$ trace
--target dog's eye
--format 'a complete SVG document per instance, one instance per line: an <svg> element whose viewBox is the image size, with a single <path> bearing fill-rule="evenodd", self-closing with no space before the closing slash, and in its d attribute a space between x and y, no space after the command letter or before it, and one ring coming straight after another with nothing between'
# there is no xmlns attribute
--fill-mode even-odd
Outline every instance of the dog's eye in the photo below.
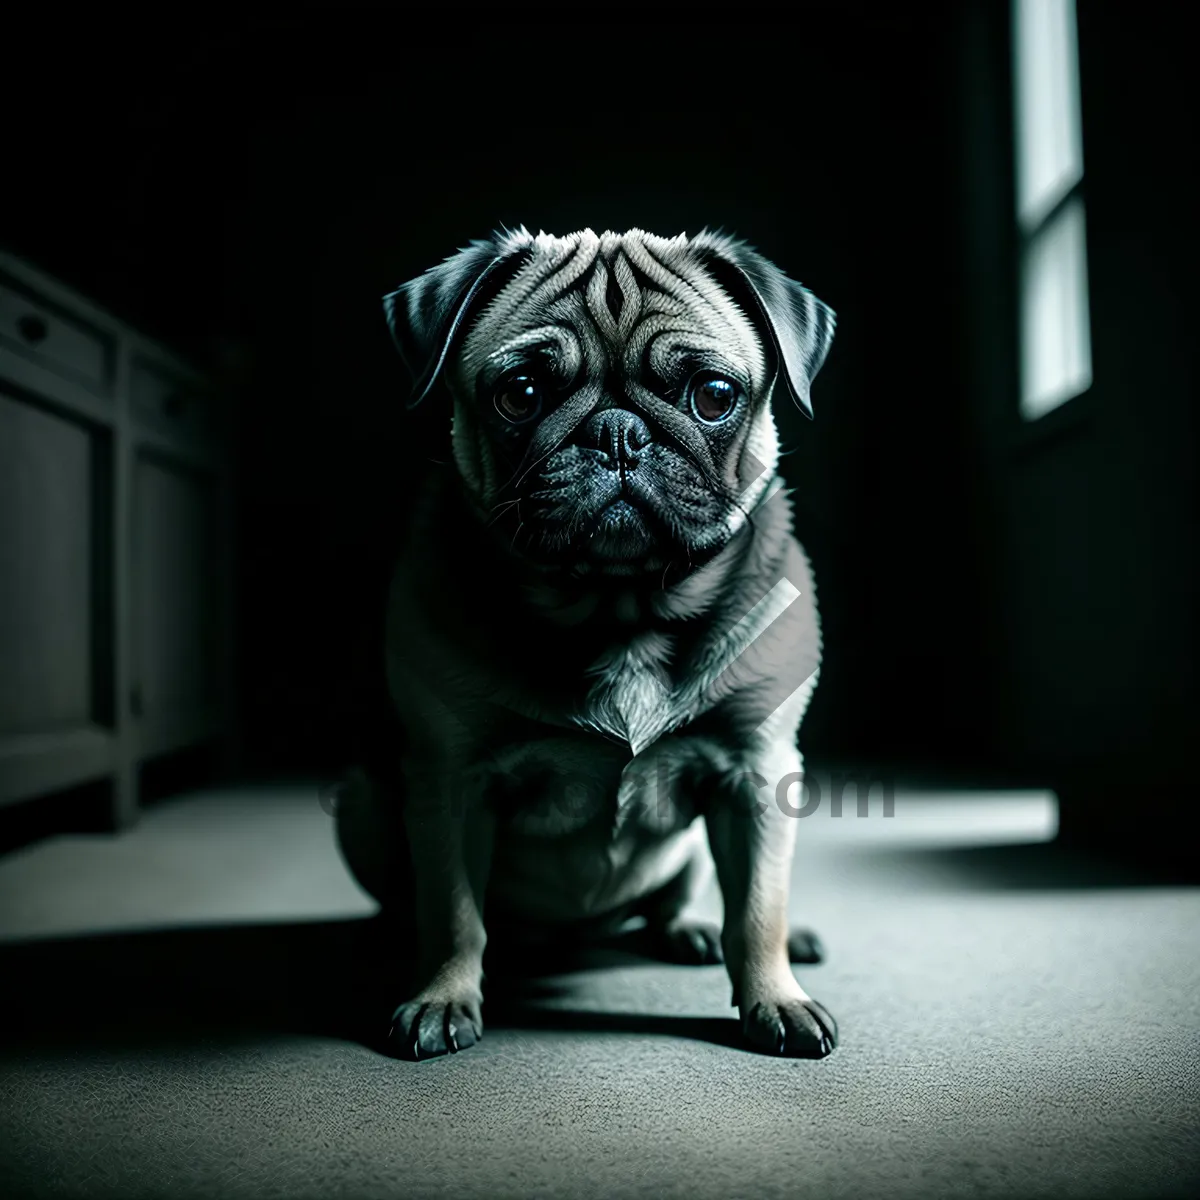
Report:
<svg viewBox="0 0 1200 1200"><path fill-rule="evenodd" d="M515 424L523 423L532 419L541 410L544 398L544 390L542 384L531 375L519 375L510 377L501 383L495 392L494 403L497 411L508 421Z"/></svg>
<svg viewBox="0 0 1200 1200"><path fill-rule="evenodd" d="M727 418L737 405L739 389L735 383L728 379L717 375L701 375L694 380L689 390L689 400L692 411L699 420L711 424L719 423Z"/></svg>

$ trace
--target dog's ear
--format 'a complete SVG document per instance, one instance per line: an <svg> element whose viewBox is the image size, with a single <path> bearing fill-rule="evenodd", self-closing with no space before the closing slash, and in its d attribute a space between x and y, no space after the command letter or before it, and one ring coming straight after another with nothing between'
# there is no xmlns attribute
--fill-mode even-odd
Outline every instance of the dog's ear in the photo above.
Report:
<svg viewBox="0 0 1200 1200"><path fill-rule="evenodd" d="M526 259L535 241L523 226L514 232L500 231L489 238L476 241L383 298L384 311L392 339L414 379L414 390L408 402L409 409L419 404L433 388L449 358L456 335L464 330L469 314L475 312L508 281Z"/></svg>
<svg viewBox="0 0 1200 1200"><path fill-rule="evenodd" d="M752 318L757 312L769 336L794 400L808 418L813 416L809 387L826 358L833 338L836 318L832 309L745 243L716 231L705 230L689 241L689 246L699 254L700 260L732 297L743 304Z"/></svg>

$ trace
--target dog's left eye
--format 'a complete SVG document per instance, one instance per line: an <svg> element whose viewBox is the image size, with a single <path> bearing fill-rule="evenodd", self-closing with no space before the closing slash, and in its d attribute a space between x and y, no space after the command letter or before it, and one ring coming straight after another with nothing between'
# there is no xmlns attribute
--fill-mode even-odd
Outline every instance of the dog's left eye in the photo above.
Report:
<svg viewBox="0 0 1200 1200"><path fill-rule="evenodd" d="M494 396L494 404L498 412L508 421L515 424L523 423L535 417L541 409L544 401L544 390L540 382L531 375L517 375L505 380L497 389Z"/></svg>
<svg viewBox="0 0 1200 1200"><path fill-rule="evenodd" d="M694 415L703 422L713 424L723 421L732 413L737 404L739 389L733 381L719 375L701 375L694 380L689 389L689 402Z"/></svg>

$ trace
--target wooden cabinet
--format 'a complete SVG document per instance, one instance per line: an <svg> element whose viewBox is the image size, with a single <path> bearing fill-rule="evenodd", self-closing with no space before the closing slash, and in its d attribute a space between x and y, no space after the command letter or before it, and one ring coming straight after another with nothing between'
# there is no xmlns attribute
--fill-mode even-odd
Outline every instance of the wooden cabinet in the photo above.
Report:
<svg viewBox="0 0 1200 1200"><path fill-rule="evenodd" d="M136 815L138 768L151 759L228 735L232 691L231 482L225 405L218 391L177 358L22 261L0 252L0 805L92 782L110 782L112 823L125 826Z"/></svg>

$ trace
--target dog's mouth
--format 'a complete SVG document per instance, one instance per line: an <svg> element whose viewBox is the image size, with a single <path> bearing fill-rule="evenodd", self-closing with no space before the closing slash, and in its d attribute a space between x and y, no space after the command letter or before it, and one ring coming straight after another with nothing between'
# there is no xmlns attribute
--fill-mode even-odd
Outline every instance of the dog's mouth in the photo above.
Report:
<svg viewBox="0 0 1200 1200"><path fill-rule="evenodd" d="M522 548L524 554L541 563L543 567L567 571L570 575L595 577L612 576L629 577L661 573L668 562L681 552L673 546L668 524L650 507L623 491L588 516L577 512L567 531L560 523L546 526L533 521L527 526L534 535Z"/></svg>
<svg viewBox="0 0 1200 1200"><path fill-rule="evenodd" d="M623 497L611 503L595 517L585 548L588 559L602 566L639 563L651 556L659 541L658 534L639 507Z"/></svg>
<svg viewBox="0 0 1200 1200"><path fill-rule="evenodd" d="M722 501L691 466L668 448L653 445L642 449L635 469L613 470L599 450L571 445L549 459L528 498L506 511L516 530L510 535L510 549L550 570L565 570L573 574L630 576L663 572L673 561L695 566L723 544L724 514Z"/></svg>

